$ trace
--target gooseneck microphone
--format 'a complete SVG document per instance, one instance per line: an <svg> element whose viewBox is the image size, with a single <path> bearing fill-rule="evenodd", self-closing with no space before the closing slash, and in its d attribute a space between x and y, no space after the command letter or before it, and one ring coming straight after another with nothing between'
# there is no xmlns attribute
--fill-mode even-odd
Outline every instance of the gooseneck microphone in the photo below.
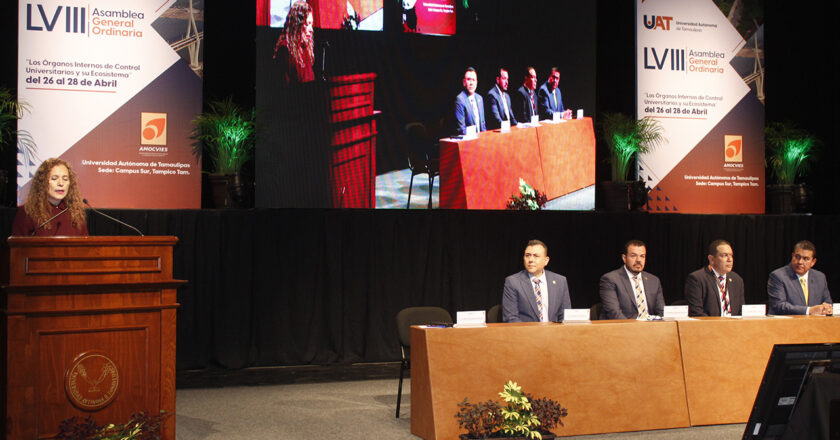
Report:
<svg viewBox="0 0 840 440"><path fill-rule="evenodd" d="M83 203L89 207L92 211L109 219L120 224L129 228L136 232L141 236L145 236L140 230L133 226L117 219L98 210L92 207L86 199L82 199Z"/></svg>
<svg viewBox="0 0 840 440"><path fill-rule="evenodd" d="M65 207L64 209L44 222L39 225L34 229L30 235L33 236L36 234L37 230L43 227L47 224L61 215L69 209L69 207Z"/></svg>

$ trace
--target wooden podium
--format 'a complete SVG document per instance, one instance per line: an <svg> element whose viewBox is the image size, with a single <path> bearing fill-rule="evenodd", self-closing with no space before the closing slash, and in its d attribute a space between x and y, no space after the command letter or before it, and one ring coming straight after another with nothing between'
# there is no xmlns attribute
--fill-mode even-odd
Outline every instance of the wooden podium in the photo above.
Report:
<svg viewBox="0 0 840 440"><path fill-rule="evenodd" d="M186 282L172 278L173 261L172 249L178 238L169 236L143 237L9 237L0 262L0 280L4 285L0 303L3 334L0 342L3 358L0 363L2 426L6 439L40 439L56 436L61 421L74 416L83 419L92 414L97 424L124 423L134 413L156 414L162 410L170 414L163 438L175 440L175 419L176 288Z"/></svg>

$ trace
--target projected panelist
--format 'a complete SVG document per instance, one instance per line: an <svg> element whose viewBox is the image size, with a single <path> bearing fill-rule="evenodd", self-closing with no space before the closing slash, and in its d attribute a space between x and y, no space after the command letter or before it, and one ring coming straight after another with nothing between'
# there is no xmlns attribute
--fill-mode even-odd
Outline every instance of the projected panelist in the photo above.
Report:
<svg viewBox="0 0 840 440"><path fill-rule="evenodd" d="M523 260L525 269L506 278L503 291L502 310L504 322L555 322L564 320L564 309L571 308L569 292L566 277L543 269L549 262L546 244L538 240L529 240L524 253Z"/></svg>
<svg viewBox="0 0 840 440"><path fill-rule="evenodd" d="M311 82L316 78L313 70L314 58L313 19L312 9L306 1L299 0L293 3L287 15L283 31L276 43L273 57L278 64L281 72L285 73L285 80L286 84Z"/></svg>
<svg viewBox="0 0 840 440"><path fill-rule="evenodd" d="M66 161L55 158L51 158L44 161L39 167L31 181L31 186L24 205L19 207L13 225L12 236L87 236L88 232L83 201L78 188L77 178L75 173Z"/></svg>
<svg viewBox="0 0 840 440"><path fill-rule="evenodd" d="M742 278L732 270L734 259L732 247L726 240L716 240L709 244L708 255L708 265L689 274L685 283L685 297L689 306L689 316L739 316L744 302L744 283Z"/></svg>
<svg viewBox="0 0 840 440"><path fill-rule="evenodd" d="M639 240L631 240L626 243L622 254L623 266L602 276L600 280L599 294L603 306L600 319L630 319L645 318L649 315L655 315L662 316L664 311L664 299L662 287L659 278L647 272L643 272L646 260L646 248L645 243Z"/></svg>
<svg viewBox="0 0 840 440"><path fill-rule="evenodd" d="M523 85L519 87L514 95L514 114L516 119L520 122L525 123L530 123L532 115L538 115L537 110L537 98L536 94L537 76L534 67L528 67L525 72L524 76Z"/></svg>
<svg viewBox="0 0 840 440"><path fill-rule="evenodd" d="M560 113L562 117L567 117L562 100L562 95L559 89L560 73L558 67L552 67L548 79L540 88L538 94L538 103L540 119L544 120L553 118L554 113Z"/></svg>
<svg viewBox="0 0 840 440"><path fill-rule="evenodd" d="M507 92L509 81L509 75L506 69L500 68L497 76L495 85L488 91L486 100L487 108L486 112L488 119L486 124L488 129L496 129L500 128L503 121L509 121L511 125L516 125L517 121L513 114L513 109L510 96Z"/></svg>
<svg viewBox="0 0 840 440"><path fill-rule="evenodd" d="M468 67L464 74L463 83L463 91L458 94L455 101L455 109L456 133L462 135L467 134L467 127L474 127L475 133L482 131L486 131L486 125L484 111L484 105L482 97L476 93L477 83L477 74L474 68Z"/></svg>
<svg viewBox="0 0 840 440"><path fill-rule="evenodd" d="M816 262L816 250L814 244L806 240L795 243L790 264L775 270L770 274L768 281L768 310L770 314L779 315L805 314L810 315L832 315L832 302L825 275L821 272L812 268Z"/></svg>

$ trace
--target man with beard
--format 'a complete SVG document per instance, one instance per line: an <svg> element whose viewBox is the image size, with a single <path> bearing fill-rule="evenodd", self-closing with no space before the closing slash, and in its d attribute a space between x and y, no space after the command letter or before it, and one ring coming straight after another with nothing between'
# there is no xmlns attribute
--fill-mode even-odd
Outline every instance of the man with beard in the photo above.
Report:
<svg viewBox="0 0 840 440"><path fill-rule="evenodd" d="M623 266L602 276L600 280L600 297L603 306L600 319L644 319L651 315L663 316L664 308L664 299L662 287L659 278L643 270L646 262L646 248L645 243L639 240L630 240L625 244L622 256Z"/></svg>

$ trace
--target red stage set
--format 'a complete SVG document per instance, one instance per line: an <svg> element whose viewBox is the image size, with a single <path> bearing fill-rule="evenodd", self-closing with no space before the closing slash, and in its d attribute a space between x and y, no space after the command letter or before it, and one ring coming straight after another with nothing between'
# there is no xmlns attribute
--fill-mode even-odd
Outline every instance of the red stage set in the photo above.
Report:
<svg viewBox="0 0 840 440"><path fill-rule="evenodd" d="M376 116L380 112L374 111L374 82L377 76L372 73L365 73L333 77L329 80L331 138L330 143L330 185L332 189L333 208L375 208L375 203Z"/></svg>
<svg viewBox="0 0 840 440"><path fill-rule="evenodd" d="M519 191L519 178L523 179L534 188L542 192L551 200L595 184L595 139L592 119L587 117L579 120L569 120L559 123L544 123L540 126L524 128L512 127L510 133L502 133L498 130L479 133L478 139L457 141L441 140L440 179L440 207L451 209L504 209L508 198Z"/></svg>

